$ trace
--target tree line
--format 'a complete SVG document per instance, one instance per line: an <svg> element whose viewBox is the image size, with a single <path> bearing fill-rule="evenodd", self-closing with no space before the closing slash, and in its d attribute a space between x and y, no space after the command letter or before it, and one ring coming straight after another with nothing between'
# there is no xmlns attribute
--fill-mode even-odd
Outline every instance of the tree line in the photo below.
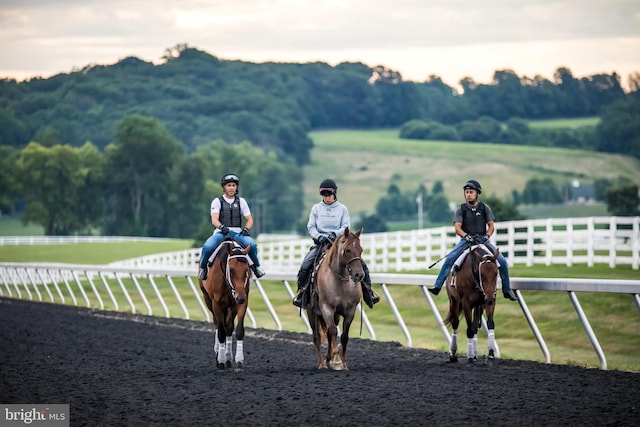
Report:
<svg viewBox="0 0 640 427"><path fill-rule="evenodd" d="M78 147L89 141L101 150L115 139L116 125L125 116L136 115L157 118L189 152L218 138L232 144L245 141L291 158L299 165L307 164L313 143L308 136L309 130L324 128L378 128L399 127L412 120L433 121L456 129L460 138L474 137L473 124L486 117L496 121L583 117L600 115L604 108L637 92L640 85L640 73L630 76L631 94L626 94L616 73L576 78L567 67L557 68L552 81L540 76L522 77L509 70L496 70L492 83L480 84L468 77L461 80L462 94L433 74L423 82L404 81L400 73L382 66L371 67L361 63L346 62L333 66L321 62L300 64L226 61L185 44L166 50L162 64L156 65L131 56L111 65L89 65L75 72L20 82L7 79L0 80L0 140L4 146L23 147L31 141L40 141L53 131L67 144ZM514 143L529 143L516 137L514 123L500 139ZM613 145L606 148L628 155L628 147Z"/></svg>
<svg viewBox="0 0 640 427"><path fill-rule="evenodd" d="M211 200L221 194L220 178L231 171L241 176L240 193L250 201L264 196L276 208L277 215L261 216L263 230L288 230L298 219L302 209L301 171L293 161L284 162L273 153L247 143L231 145L221 140L212 141L189 154L158 119L132 115L126 117L117 124L115 140L102 151L88 141L81 148L59 143L50 137L45 143L32 142L20 150L0 145L0 211L13 212L16 202L23 205L22 222L42 225L47 235L91 234L97 231L102 234L165 237L194 238L199 241L212 232L208 207Z"/></svg>
<svg viewBox="0 0 640 427"><path fill-rule="evenodd" d="M241 190L256 210L265 210L258 222L263 231L291 230L302 215L302 165L309 163L313 144L307 132L321 128L371 128L398 127L403 137L509 143L584 148L640 156L640 75L632 76L630 93L623 92L617 73L575 78L567 68L558 68L553 79L520 77L508 70L497 71L491 84L478 84L468 77L460 82L465 92L459 93L435 75L420 83L404 81L401 74L382 66L370 67L360 63L343 63L334 67L324 63L293 64L226 61L184 44L168 50L159 66L131 57L109 66L90 65L71 73L20 82L0 79L0 211L24 211L24 221L40 223L48 234L83 234L97 229L106 234L182 237L203 236L210 232L208 212L204 208L219 191L219 177L226 172L241 173ZM564 134L543 134L528 128L527 119L596 116L602 119L595 129ZM433 218L444 217L445 201L435 187L431 194L420 188ZM377 204L381 212L416 202L392 190Z"/></svg>

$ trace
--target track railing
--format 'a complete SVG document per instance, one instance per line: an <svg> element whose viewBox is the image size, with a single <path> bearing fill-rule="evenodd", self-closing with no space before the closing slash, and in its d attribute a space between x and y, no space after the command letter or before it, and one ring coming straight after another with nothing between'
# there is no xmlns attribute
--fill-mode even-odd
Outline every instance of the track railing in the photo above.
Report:
<svg viewBox="0 0 640 427"><path fill-rule="evenodd" d="M211 321L211 317L202 300L194 269L117 267L100 265L81 265L46 263L0 263L0 296L5 297L89 307L93 308L189 319L196 317ZM546 279L512 278L512 287L518 296L520 307L538 343L547 363L551 363L551 356L546 344L526 303L523 291L563 291L567 293L597 355L602 369L607 369L607 361L604 353L577 296L578 292L600 292L629 294L634 300L636 306L640 311L640 280L562 279L556 278ZM409 347L413 346L412 336L390 290L399 286L419 286L429 307L436 319L444 337L450 343L451 337L436 304L426 288L431 287L436 276L413 274L395 274L375 273L371 275L374 284L379 286ZM253 281L278 330L282 330L280 316L262 282L281 282L290 298L295 296L289 282L296 282L296 274L289 272L270 272L260 280ZM362 320L372 339L376 339L375 332L365 311L361 310ZM250 309L247 314L254 328L259 327ZM310 327L306 317L302 315L308 331ZM288 311L294 309L287 304Z"/></svg>

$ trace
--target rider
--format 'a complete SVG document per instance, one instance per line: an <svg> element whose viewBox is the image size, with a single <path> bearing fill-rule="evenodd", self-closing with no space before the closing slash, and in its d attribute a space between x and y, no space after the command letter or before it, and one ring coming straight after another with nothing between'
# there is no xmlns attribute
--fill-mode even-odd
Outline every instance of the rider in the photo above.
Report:
<svg viewBox="0 0 640 427"><path fill-rule="evenodd" d="M302 308L304 294L308 286L311 270L321 247L328 241L333 242L337 236L343 234L346 227L350 226L350 217L346 206L337 201L337 185L333 179L325 179L320 183L319 190L322 201L314 205L311 210L307 226L308 231L314 242L304 259L298 273L298 291L292 302L296 306ZM366 264L362 261L365 276L361 282L364 302L371 308L381 299L372 289L370 276Z"/></svg>
<svg viewBox="0 0 640 427"><path fill-rule="evenodd" d="M461 204L456 210L454 216L455 232L461 239L447 256L433 287L428 289L432 294L438 295L454 263L467 246L481 243L488 247L492 252L496 249L489 240L494 231L494 225L495 217L489 205L478 201L478 197L482 190L479 182L475 180L468 180L463 187L466 203ZM516 302L517 298L511 290L507 262L501 252L498 257L499 270L502 281L503 297Z"/></svg>
<svg viewBox="0 0 640 427"><path fill-rule="evenodd" d="M211 221L215 229L213 233L205 242L202 248L199 278L205 281L207 277L207 271L206 264L213 251L225 238L229 237L246 247L250 244L249 256L253 262L252 269L257 278L262 277L265 273L260 266L256 242L250 235L249 231L253 225L253 220L249 206L244 198L238 196L239 178L234 174L225 174L220 181L224 192L223 195L214 199L211 203ZM245 226L242 228L242 217L245 217Z"/></svg>

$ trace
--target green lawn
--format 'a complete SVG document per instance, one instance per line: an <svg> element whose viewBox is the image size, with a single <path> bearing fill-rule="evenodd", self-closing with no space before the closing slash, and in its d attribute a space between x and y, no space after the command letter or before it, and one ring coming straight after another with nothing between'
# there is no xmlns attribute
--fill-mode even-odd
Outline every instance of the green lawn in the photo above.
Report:
<svg viewBox="0 0 640 427"><path fill-rule="evenodd" d="M509 197L514 190L522 191L527 181L535 177L549 177L559 184L569 182L574 179L589 181L598 178L614 180L623 175L640 183L640 161L631 157L590 151L557 148L456 142L405 140L398 138L398 130L346 130L314 131L310 135L315 145L311 153L311 163L304 167L305 216L314 203L318 201L317 186L322 179L330 177L337 181L339 200L347 205L352 215L374 212L376 203L387 191L391 184L397 185L402 192L415 191L421 183L430 191L436 181L441 181L447 198L454 203L463 200L461 186L467 180L472 178L480 181L484 189L483 196L495 196L501 199Z"/></svg>

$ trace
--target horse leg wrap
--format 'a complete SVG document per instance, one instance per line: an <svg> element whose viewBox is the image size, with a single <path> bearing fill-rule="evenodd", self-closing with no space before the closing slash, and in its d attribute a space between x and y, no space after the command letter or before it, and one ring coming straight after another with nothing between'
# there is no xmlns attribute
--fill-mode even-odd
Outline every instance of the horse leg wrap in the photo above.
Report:
<svg viewBox="0 0 640 427"><path fill-rule="evenodd" d="M452 332L452 334L450 348L450 353L451 355L455 355L457 352L457 330L456 330Z"/></svg>
<svg viewBox="0 0 640 427"><path fill-rule="evenodd" d="M467 356L468 359L472 359L476 357L475 353L474 352L474 344L472 339L469 339L468 341Z"/></svg>
<svg viewBox="0 0 640 427"><path fill-rule="evenodd" d="M217 356L217 362L221 364L224 364L226 361L226 345L223 343L222 342L219 346L219 350Z"/></svg>
<svg viewBox="0 0 640 427"><path fill-rule="evenodd" d="M495 331L492 329L491 328L488 332L488 349L494 351L494 355L497 352L496 347L495 335Z"/></svg>
<svg viewBox="0 0 640 427"><path fill-rule="evenodd" d="M214 352L217 353L219 352L219 342L218 335L218 331L216 328L214 336Z"/></svg>
<svg viewBox="0 0 640 427"><path fill-rule="evenodd" d="M476 358L477 358L478 354L477 346L477 342L478 338L477 339L477 334L475 334L471 342L472 342L473 348L473 357Z"/></svg>
<svg viewBox="0 0 640 427"><path fill-rule="evenodd" d="M244 362L243 345L243 340L237 340L236 343L236 349L235 362L238 363Z"/></svg>
<svg viewBox="0 0 640 427"><path fill-rule="evenodd" d="M226 345L225 343L226 351L226 360L232 360L233 341L231 340L234 339L230 336L228 337L226 337Z"/></svg>

